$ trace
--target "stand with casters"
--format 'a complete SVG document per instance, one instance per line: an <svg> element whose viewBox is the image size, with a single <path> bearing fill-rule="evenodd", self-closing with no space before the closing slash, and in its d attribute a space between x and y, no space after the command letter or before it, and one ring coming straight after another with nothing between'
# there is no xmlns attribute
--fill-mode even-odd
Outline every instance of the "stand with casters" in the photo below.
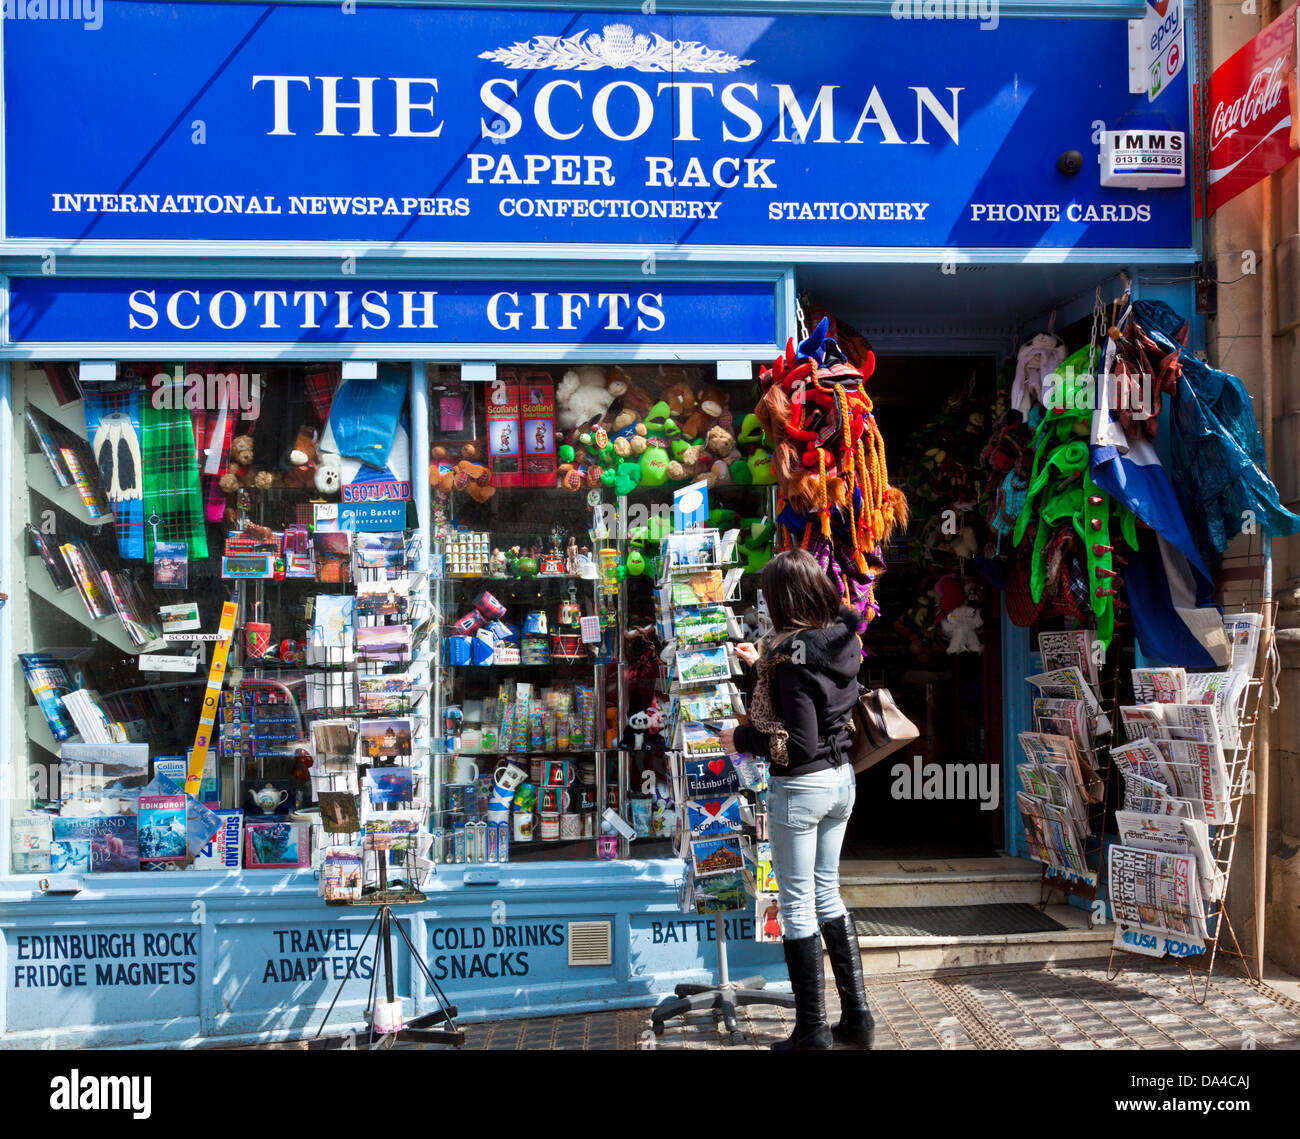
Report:
<svg viewBox="0 0 1300 1139"><path fill-rule="evenodd" d="M758 977L735 983L729 979L725 925L723 914L714 914L714 920L718 959L718 979L716 985L682 984L675 987L675 997L665 1000L653 1012L651 1018L654 1035L663 1036L665 1020L691 1012L711 1009L719 1012L732 1044L743 1043L743 1035L737 1028L735 1007L764 1005L794 1009L795 1001L793 994L765 992L765 980Z"/></svg>

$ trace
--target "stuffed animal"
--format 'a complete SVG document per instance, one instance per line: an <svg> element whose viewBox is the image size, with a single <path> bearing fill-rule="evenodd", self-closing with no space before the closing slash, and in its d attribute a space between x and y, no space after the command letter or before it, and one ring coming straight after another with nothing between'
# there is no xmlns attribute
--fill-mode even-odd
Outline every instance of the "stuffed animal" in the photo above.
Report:
<svg viewBox="0 0 1300 1139"><path fill-rule="evenodd" d="M220 477L219 486L224 493L231 494L243 488L253 487L264 490L270 488L275 480L269 471L257 471L253 470L254 452L254 443L251 435L238 435L232 440L228 472Z"/></svg>
<svg viewBox="0 0 1300 1139"><path fill-rule="evenodd" d="M671 385L664 390L661 395L661 402L666 403L671 417L680 425L696 408L696 397L689 384L682 381Z"/></svg>
<svg viewBox="0 0 1300 1139"><path fill-rule="evenodd" d="M605 369L595 365L583 365L565 372L555 392L556 426L563 429L569 429L598 419L603 416L615 398L607 388Z"/></svg>
<svg viewBox="0 0 1300 1139"><path fill-rule="evenodd" d="M617 366L612 366L607 375L606 389L623 411L631 411L639 416L644 416L655 402L644 389L635 384L624 370Z"/></svg>
<svg viewBox="0 0 1300 1139"><path fill-rule="evenodd" d="M283 486L296 489L315 489L315 475L318 459L317 443L318 433L314 428L304 425L299 427L295 443L288 455L289 469L284 472L280 480Z"/></svg>
<svg viewBox="0 0 1300 1139"><path fill-rule="evenodd" d="M941 626L944 635L948 638L947 654L957 654L965 652L983 652L983 646L978 635L984 624L983 616L970 604L963 604L950 612L942 619Z"/></svg>
<svg viewBox="0 0 1300 1139"><path fill-rule="evenodd" d="M319 453L313 479L315 488L318 493L324 495L333 495L340 491L343 479L340 455L332 453Z"/></svg>
<svg viewBox="0 0 1300 1139"><path fill-rule="evenodd" d="M495 491L491 478L491 472L487 467L462 459L456 463L450 476L450 490L466 491L475 502L485 502L494 495Z"/></svg>

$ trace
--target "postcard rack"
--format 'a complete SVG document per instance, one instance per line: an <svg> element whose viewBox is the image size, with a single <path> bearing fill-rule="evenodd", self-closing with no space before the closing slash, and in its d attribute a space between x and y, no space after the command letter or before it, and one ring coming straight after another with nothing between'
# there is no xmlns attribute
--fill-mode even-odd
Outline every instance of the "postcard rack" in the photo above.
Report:
<svg viewBox="0 0 1300 1139"><path fill-rule="evenodd" d="M1260 705L1272 662L1267 656L1260 676L1248 679L1239 700L1237 746L1224 748L1227 776L1229 820L1214 827L1209 840L1214 874L1222 880L1215 898L1205 902L1205 952L1183 958L1194 1003L1202 1006L1207 999L1214 969L1220 953L1238 959L1249 982L1257 979L1250 966L1250 957L1242 948L1226 908L1226 903L1240 820L1246 799L1253 795L1254 730L1259 720ZM1135 954L1112 945L1108 959L1107 980L1116 979ZM1198 986L1197 973L1204 975Z"/></svg>

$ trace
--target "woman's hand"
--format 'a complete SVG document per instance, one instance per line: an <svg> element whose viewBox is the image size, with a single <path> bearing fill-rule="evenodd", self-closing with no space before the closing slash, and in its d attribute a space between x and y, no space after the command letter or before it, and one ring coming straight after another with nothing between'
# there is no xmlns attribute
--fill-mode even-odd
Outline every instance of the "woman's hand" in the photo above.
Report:
<svg viewBox="0 0 1300 1139"><path fill-rule="evenodd" d="M734 740L735 730L733 727L727 727L721 732L719 737L721 746L728 755L733 755L737 754Z"/></svg>
<svg viewBox="0 0 1300 1139"><path fill-rule="evenodd" d="M736 656L745 664L751 666L755 664L758 658L758 650L752 643L746 642L741 642L734 646Z"/></svg>

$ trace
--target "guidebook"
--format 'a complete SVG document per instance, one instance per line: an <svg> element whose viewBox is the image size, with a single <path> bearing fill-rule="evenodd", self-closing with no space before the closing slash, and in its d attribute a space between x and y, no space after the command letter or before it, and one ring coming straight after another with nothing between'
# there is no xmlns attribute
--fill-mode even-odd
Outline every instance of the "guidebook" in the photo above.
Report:
<svg viewBox="0 0 1300 1139"><path fill-rule="evenodd" d="M139 801L138 819L140 860L183 863L187 857L186 798L183 794L141 794Z"/></svg>
<svg viewBox="0 0 1300 1139"><path fill-rule="evenodd" d="M92 872L112 872L137 871L139 860L136 820L135 815L89 815L55 818L53 825L53 840L60 842L75 843L84 842L89 844L90 860L88 869Z"/></svg>

